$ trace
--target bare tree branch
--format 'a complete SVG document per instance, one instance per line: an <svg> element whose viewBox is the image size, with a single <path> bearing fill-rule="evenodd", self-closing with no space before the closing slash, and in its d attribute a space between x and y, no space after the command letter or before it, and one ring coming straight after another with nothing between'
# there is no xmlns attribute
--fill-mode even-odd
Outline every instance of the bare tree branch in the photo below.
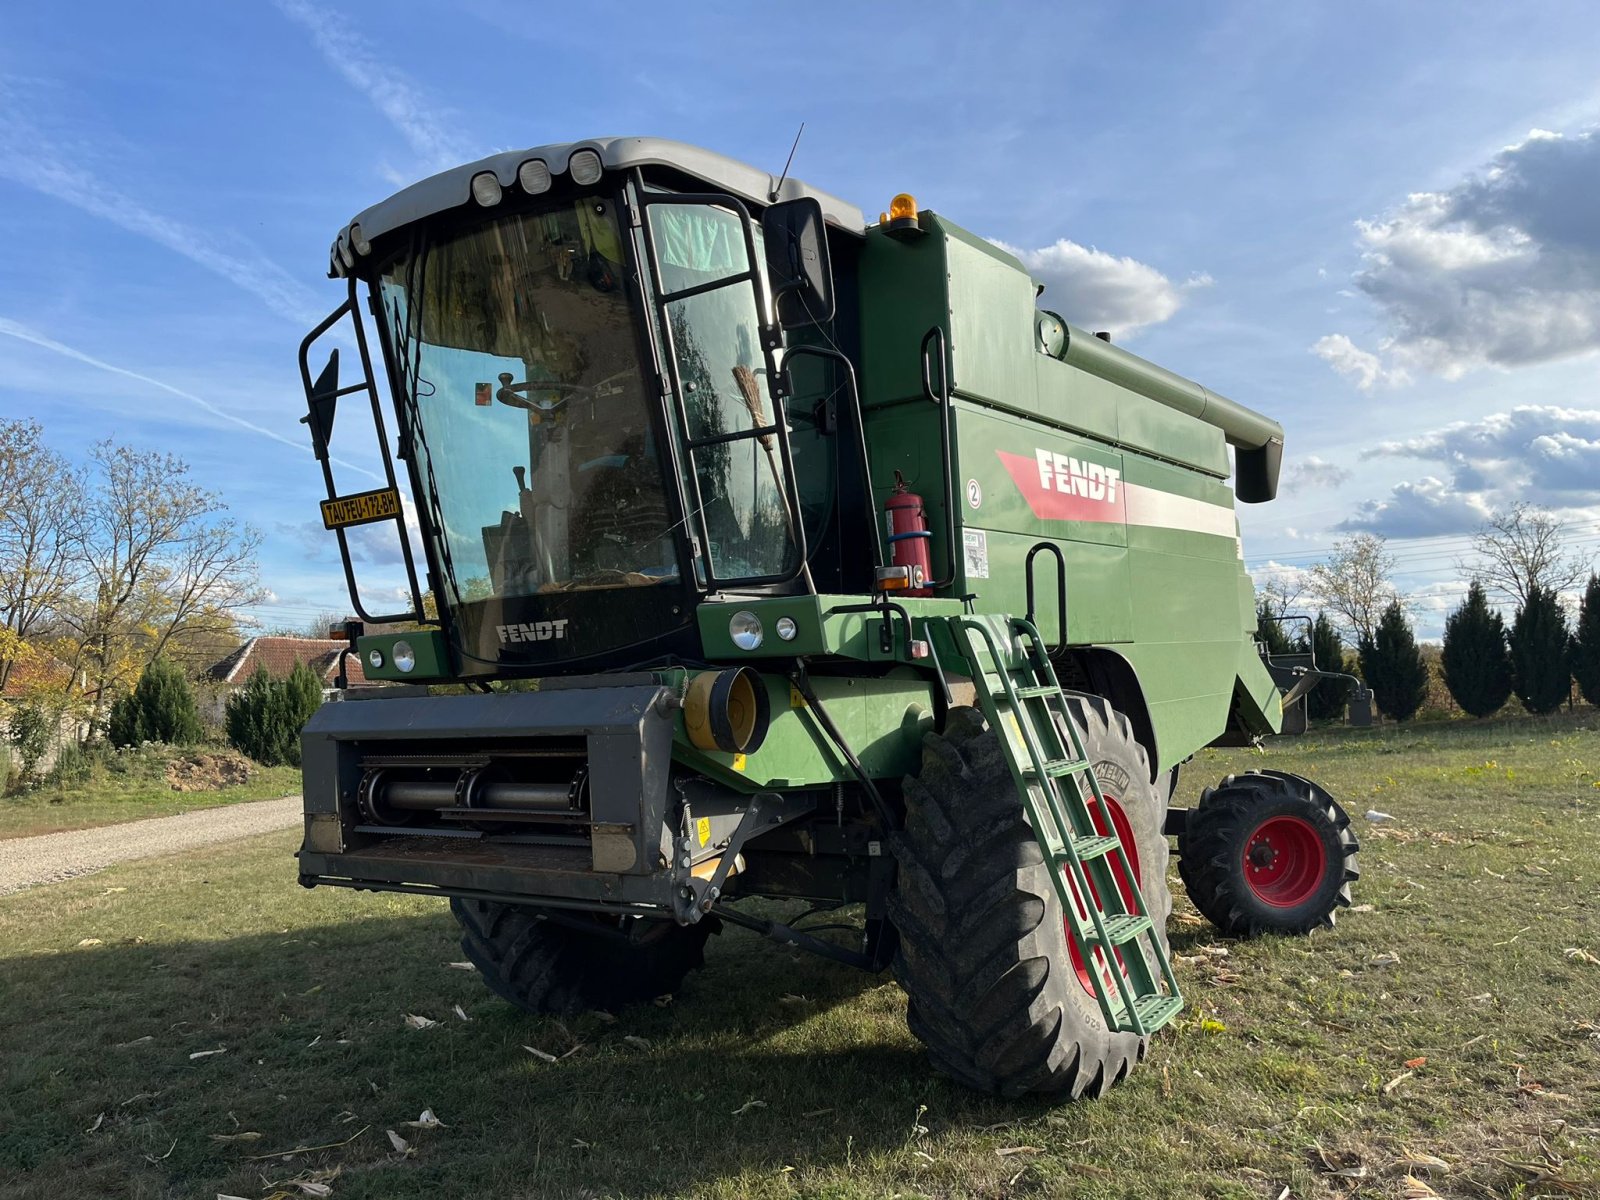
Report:
<svg viewBox="0 0 1600 1200"><path fill-rule="evenodd" d="M1400 598L1390 579L1395 566L1394 556L1387 550L1386 541L1381 535L1362 533L1335 542L1330 558L1310 569L1310 590L1339 622L1361 640L1371 641L1385 609Z"/></svg>
<svg viewBox="0 0 1600 1200"><path fill-rule="evenodd" d="M1577 588L1586 576L1588 566L1567 551L1570 529L1565 521L1522 500L1505 509L1495 511L1472 538L1474 561L1455 564L1463 573L1480 580L1491 594L1521 610L1535 587L1557 595Z"/></svg>

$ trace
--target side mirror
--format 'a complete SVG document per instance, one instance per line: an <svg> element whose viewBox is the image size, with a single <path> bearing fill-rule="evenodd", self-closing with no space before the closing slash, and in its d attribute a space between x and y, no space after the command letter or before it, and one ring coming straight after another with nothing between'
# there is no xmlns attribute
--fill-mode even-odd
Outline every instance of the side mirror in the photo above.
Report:
<svg viewBox="0 0 1600 1200"><path fill-rule="evenodd" d="M835 301L822 207L815 198L803 197L767 207L761 219L765 243L765 257L779 326L786 330L828 322L834 314Z"/></svg>
<svg viewBox="0 0 1600 1200"><path fill-rule="evenodd" d="M308 414L300 420L307 424L311 432L315 456L321 461L327 458L339 388L339 352L334 348L328 362L307 393Z"/></svg>

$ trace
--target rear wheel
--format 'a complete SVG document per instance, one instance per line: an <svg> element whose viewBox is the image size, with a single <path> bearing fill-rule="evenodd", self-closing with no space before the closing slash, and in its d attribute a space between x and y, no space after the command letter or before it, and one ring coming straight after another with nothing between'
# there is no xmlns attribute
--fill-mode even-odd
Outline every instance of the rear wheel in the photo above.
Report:
<svg viewBox="0 0 1600 1200"><path fill-rule="evenodd" d="M1180 875L1195 906L1224 934L1251 937L1268 931L1302 935L1319 926L1333 926L1337 908L1351 904L1350 884L1359 877L1356 842L1348 816L1325 790L1296 775L1262 770L1227 777L1215 789L1206 789L1178 839Z"/></svg>
<svg viewBox="0 0 1600 1200"><path fill-rule="evenodd" d="M1145 1039L1108 1029L1092 989L1088 966L1072 944L1049 868L1026 819L997 737L974 708L952 708L943 734L925 737L921 770L906 781L907 825L892 841L900 872L889 912L900 938L895 971L908 996L907 1025L925 1045L936 1068L970 1087L1011 1097L1029 1093L1096 1097L1123 1077L1145 1052ZM1150 783L1149 763L1126 718L1096 696L1068 695L1068 705L1106 796L1106 810L1095 815L1103 832L1119 831L1162 944L1171 903L1166 881L1169 848L1161 830L1165 806Z"/></svg>
<svg viewBox="0 0 1600 1200"><path fill-rule="evenodd" d="M643 923L624 917L623 924L594 917L592 931L583 927L583 916L553 915L534 907L452 898L451 910L462 929L462 949L491 990L516 1006L533 1013L568 1014L594 1008L615 1008L676 991L689 971L703 964L703 944L718 923L709 919L684 928L668 922Z"/></svg>

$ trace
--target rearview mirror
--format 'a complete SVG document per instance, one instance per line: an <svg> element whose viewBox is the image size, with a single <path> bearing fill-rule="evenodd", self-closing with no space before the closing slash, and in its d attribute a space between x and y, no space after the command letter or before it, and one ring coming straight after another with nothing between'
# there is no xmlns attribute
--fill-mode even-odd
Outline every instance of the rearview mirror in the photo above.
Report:
<svg viewBox="0 0 1600 1200"><path fill-rule="evenodd" d="M762 215L766 262L779 324L785 330L825 323L833 317L835 301L822 207L816 198L804 197L772 205Z"/></svg>

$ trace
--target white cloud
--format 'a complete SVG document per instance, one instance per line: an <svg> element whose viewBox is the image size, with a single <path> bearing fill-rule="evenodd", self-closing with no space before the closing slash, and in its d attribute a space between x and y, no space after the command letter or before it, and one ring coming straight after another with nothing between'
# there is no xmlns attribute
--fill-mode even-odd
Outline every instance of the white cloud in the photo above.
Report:
<svg viewBox="0 0 1600 1200"><path fill-rule="evenodd" d="M1490 506L1481 494L1457 491L1444 481L1432 476L1424 476L1416 481L1397 484L1387 499L1362 501L1353 516L1335 526L1339 530L1377 533L1395 539L1426 537L1470 532L1480 527L1490 514Z"/></svg>
<svg viewBox="0 0 1600 1200"><path fill-rule="evenodd" d="M1600 410L1531 404L1471 421L1453 423L1438 430L1407 439L1385 442L1364 453L1363 457L1406 457L1441 463L1450 469L1452 486L1463 492L1485 493L1501 498L1521 498L1556 507L1600 503Z"/></svg>
<svg viewBox="0 0 1600 1200"><path fill-rule="evenodd" d="M1600 350L1600 223L1594 216L1600 188L1600 134L1592 130L1569 138L1536 129L1524 141L1501 150L1482 170L1446 191L1414 193L1387 215L1356 223L1363 264L1353 282L1379 306L1387 327L1376 354L1349 346L1316 349L1332 366L1369 388L1385 374L1415 367L1452 379L1481 366L1517 367Z"/></svg>
<svg viewBox="0 0 1600 1200"><path fill-rule="evenodd" d="M213 235L148 209L115 187L117 173L97 165L80 148L68 153L58 148L17 113L13 97L0 93L0 175L166 248L252 294L273 311L305 327L317 322L325 305L284 270L257 253L224 249Z"/></svg>
<svg viewBox="0 0 1600 1200"><path fill-rule="evenodd" d="M1322 337L1311 348L1311 352L1324 360L1339 374L1353 379L1359 389L1369 392L1379 385L1396 386L1410 382L1405 370L1387 367L1377 355L1359 348L1345 334L1333 334Z"/></svg>
<svg viewBox="0 0 1600 1200"><path fill-rule="evenodd" d="M383 117L398 131L429 170L439 170L465 162L471 155L462 151L460 141L447 128L445 115L432 109L422 94L396 68L375 58L365 43L351 31L355 22L333 10L321 8L305 0L275 0L280 11L307 30L317 51L350 85L367 97Z"/></svg>
<svg viewBox="0 0 1600 1200"><path fill-rule="evenodd" d="M1178 285L1155 268L1129 257L1120 257L1064 239L1038 249L1022 249L991 238L994 244L1016 256L1030 273L1046 285L1040 303L1077 325L1120 337L1171 318L1184 303L1189 292L1211 285L1210 277L1199 274Z"/></svg>
<svg viewBox="0 0 1600 1200"><path fill-rule="evenodd" d="M1331 488L1339 486L1350 478L1350 470L1315 455L1309 455L1292 461L1284 475L1284 484L1288 491L1301 491L1319 488Z"/></svg>

